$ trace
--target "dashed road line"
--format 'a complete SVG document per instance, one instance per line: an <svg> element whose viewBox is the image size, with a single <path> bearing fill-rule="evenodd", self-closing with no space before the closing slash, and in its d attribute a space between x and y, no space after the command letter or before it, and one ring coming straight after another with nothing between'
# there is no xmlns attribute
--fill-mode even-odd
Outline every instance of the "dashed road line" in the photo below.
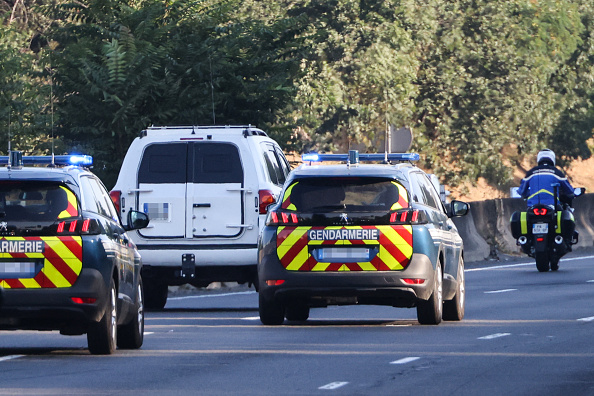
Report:
<svg viewBox="0 0 594 396"><path fill-rule="evenodd" d="M493 334L481 337L478 337L479 340L489 340L503 337L511 335L511 333L495 333L497 334Z"/></svg>
<svg viewBox="0 0 594 396"><path fill-rule="evenodd" d="M392 364L398 364L396 365L406 364L420 359L420 357L406 357L389 363Z"/></svg>
<svg viewBox="0 0 594 396"><path fill-rule="evenodd" d="M238 295L254 294L258 293L255 291L247 291L243 292L224 293L218 294L211 294L197 295L178 297L169 297L168 300L181 300L199 298L203 298L222 297Z"/></svg>
<svg viewBox="0 0 594 396"><path fill-rule="evenodd" d="M513 291L517 291L519 289L500 289L502 290L486 291L483 293L488 294L493 294L509 292Z"/></svg>
<svg viewBox="0 0 594 396"><path fill-rule="evenodd" d="M590 317L588 317L577 319L579 321L587 322L594 321L594 316Z"/></svg>
<svg viewBox="0 0 594 396"><path fill-rule="evenodd" d="M324 390L334 390L342 387L348 384L350 382L333 382L328 384L327 384L320 387L317 389Z"/></svg>
<svg viewBox="0 0 594 396"><path fill-rule="evenodd" d="M473 268L466 268L465 271L466 272L485 271L490 270L510 268L520 267L525 266L534 265L533 261L529 262L524 262L516 264L512 264L492 266L487 267ZM579 257L563 258L562 262L574 261L588 259L593 259L594 256L582 256L584 257Z"/></svg>
<svg viewBox="0 0 594 396"><path fill-rule="evenodd" d="M6 361L20 358L26 356L24 355L10 355L6 356L0 357L0 362L2 361Z"/></svg>

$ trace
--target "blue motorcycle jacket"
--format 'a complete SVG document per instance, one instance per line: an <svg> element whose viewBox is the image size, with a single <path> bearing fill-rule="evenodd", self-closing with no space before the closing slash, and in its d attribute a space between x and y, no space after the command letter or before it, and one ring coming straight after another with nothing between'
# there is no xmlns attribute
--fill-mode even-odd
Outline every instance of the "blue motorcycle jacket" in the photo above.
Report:
<svg viewBox="0 0 594 396"><path fill-rule="evenodd" d="M552 165L544 164L535 167L528 171L519 188L518 192L522 197L527 199L527 206L530 207L536 204L551 205L555 205L555 187L557 188L558 196L558 202L571 204L571 201L574 197L574 190L563 172Z"/></svg>

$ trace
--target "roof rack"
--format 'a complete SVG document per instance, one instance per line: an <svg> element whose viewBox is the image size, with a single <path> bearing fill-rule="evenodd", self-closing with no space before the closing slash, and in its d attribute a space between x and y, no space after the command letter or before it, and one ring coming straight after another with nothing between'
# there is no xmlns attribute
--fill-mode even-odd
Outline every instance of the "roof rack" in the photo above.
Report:
<svg viewBox="0 0 594 396"><path fill-rule="evenodd" d="M9 156L0 156L0 165L8 165L14 167L19 167L25 165L47 165L88 167L93 164L93 160L92 156L86 155L72 155L38 156L23 156L21 151L11 151Z"/></svg>
<svg viewBox="0 0 594 396"><path fill-rule="evenodd" d="M235 131L239 130L243 133L244 137L253 136L268 136L265 132L251 125L230 125L220 126L222 125L215 126L209 125L211 126L155 126L153 125L140 132L139 137L146 137L150 131L168 131L191 130L193 135L198 130L208 130L208 132Z"/></svg>
<svg viewBox="0 0 594 396"><path fill-rule="evenodd" d="M387 162L396 161L400 162L407 161L417 161L420 157L418 153L367 153L361 154L356 150L349 150L349 154L320 154L315 152L303 154L302 159L303 162L315 162L332 161L347 162L347 164L357 164L362 161L368 162L387 161Z"/></svg>

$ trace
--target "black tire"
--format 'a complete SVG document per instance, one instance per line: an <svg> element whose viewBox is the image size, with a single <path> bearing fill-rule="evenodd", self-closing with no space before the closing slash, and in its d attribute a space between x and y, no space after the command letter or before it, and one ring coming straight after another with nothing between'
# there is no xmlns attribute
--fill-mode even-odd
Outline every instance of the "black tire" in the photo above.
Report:
<svg viewBox="0 0 594 396"><path fill-rule="evenodd" d="M458 269L458 283L455 295L453 299L448 301L444 301L443 314L443 319L447 321L460 321L464 318L465 310L465 284L464 265L464 261L462 257L460 259Z"/></svg>
<svg viewBox="0 0 594 396"><path fill-rule="evenodd" d="M540 252L535 254L536 266L539 272L548 272L549 270L549 257L547 252Z"/></svg>
<svg viewBox="0 0 594 396"><path fill-rule="evenodd" d="M168 286L166 283L155 280L150 280L146 279L144 285L144 299L145 297L144 305L145 309L150 310L162 310L165 306L167 301L168 293Z"/></svg>
<svg viewBox="0 0 594 396"><path fill-rule="evenodd" d="M433 291L430 297L427 301L423 300L419 300L417 304L417 317L420 324L427 325L436 325L440 323L442 319L443 311L442 284L443 281L442 276L441 263L437 262L436 269L434 275L434 283Z"/></svg>
<svg viewBox="0 0 594 396"><path fill-rule="evenodd" d="M136 293L135 300L136 298L135 308L136 314L130 322L118 327L117 347L124 349L137 349L141 347L143 343L144 329L144 296L142 279L139 279L139 282L136 288Z"/></svg>
<svg viewBox="0 0 594 396"><path fill-rule="evenodd" d="M557 271L559 268L559 264L560 258L558 257L552 257L550 260L550 267L551 271Z"/></svg>
<svg viewBox="0 0 594 396"><path fill-rule="evenodd" d="M275 301L264 298L260 292L259 297L259 313L262 324L267 325L280 325L284 322L285 310L283 305Z"/></svg>
<svg viewBox="0 0 594 396"><path fill-rule="evenodd" d="M310 308L307 304L300 302L287 305L285 315L286 319L290 321L306 321L309 317L310 312Z"/></svg>
<svg viewBox="0 0 594 396"><path fill-rule="evenodd" d="M92 322L88 330L87 335L88 347L91 354L102 355L112 354L116 350L117 330L117 292L114 281L112 278L108 295L108 303L104 314L101 320L98 323Z"/></svg>

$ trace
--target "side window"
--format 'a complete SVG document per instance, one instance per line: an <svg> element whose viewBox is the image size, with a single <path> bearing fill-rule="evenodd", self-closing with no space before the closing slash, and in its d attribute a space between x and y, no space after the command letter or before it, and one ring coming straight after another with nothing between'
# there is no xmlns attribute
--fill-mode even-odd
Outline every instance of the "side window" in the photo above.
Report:
<svg viewBox="0 0 594 396"><path fill-rule="evenodd" d="M196 183L243 183L243 169L238 148L235 145L227 143L194 143L193 158L193 176L189 179Z"/></svg>
<svg viewBox="0 0 594 396"><path fill-rule="evenodd" d="M99 213L99 209L98 204L94 191L91 186L89 181L90 177L81 177L80 182L81 180L80 186L83 193L82 195L83 199L82 205L84 210L89 211L95 213Z"/></svg>
<svg viewBox="0 0 594 396"><path fill-rule="evenodd" d="M146 147L144 151L139 170L138 179L138 183L186 183L186 173L187 143L166 143L164 144L153 144Z"/></svg>
<svg viewBox="0 0 594 396"><path fill-rule="evenodd" d="M97 210L96 212L117 222L119 221L118 216L111 200L105 189L98 180L90 177L85 177L86 181L87 181L92 192L92 197L94 197L95 202ZM86 201L87 196L85 196Z"/></svg>
<svg viewBox="0 0 594 396"><path fill-rule="evenodd" d="M419 203L423 203L436 209L441 209L441 205L439 201L439 197L432 193L434 189L431 183L424 174L417 172L411 173L414 183L415 195L418 195L420 199Z"/></svg>
<svg viewBox="0 0 594 396"><path fill-rule="evenodd" d="M426 205L427 203L424 198L424 196L422 193L417 177L418 173L414 172L410 172L412 173L409 173L410 177L410 185L411 187L410 192L412 201L418 203L424 204Z"/></svg>
<svg viewBox="0 0 594 396"><path fill-rule="evenodd" d="M277 147L275 147L275 153L284 175L286 180L286 176L290 173L291 169L289 164L281 149Z"/></svg>
<svg viewBox="0 0 594 396"><path fill-rule="evenodd" d="M262 144L264 158L271 181L276 185L280 185L284 184L286 178L286 174L278 158L273 145L266 143Z"/></svg>
<svg viewBox="0 0 594 396"><path fill-rule="evenodd" d="M439 194L434 185L426 174L423 174L422 177L423 183L426 187L427 194L431 196L431 200L435 203L434 207L440 210L444 210Z"/></svg>

